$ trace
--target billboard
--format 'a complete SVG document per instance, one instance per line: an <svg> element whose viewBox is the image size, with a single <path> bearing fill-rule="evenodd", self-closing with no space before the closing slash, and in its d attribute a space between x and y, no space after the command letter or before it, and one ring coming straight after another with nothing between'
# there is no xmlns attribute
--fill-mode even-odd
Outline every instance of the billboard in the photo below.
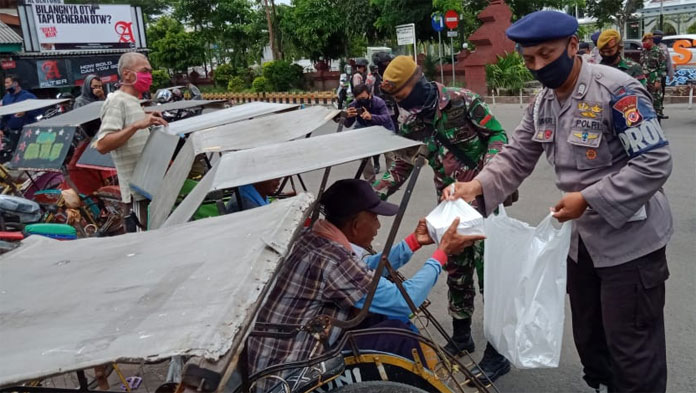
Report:
<svg viewBox="0 0 696 393"><path fill-rule="evenodd" d="M42 51L80 50L103 49L127 49L136 47L136 31L130 6L126 5L32 4L32 8L37 37Z"/></svg>

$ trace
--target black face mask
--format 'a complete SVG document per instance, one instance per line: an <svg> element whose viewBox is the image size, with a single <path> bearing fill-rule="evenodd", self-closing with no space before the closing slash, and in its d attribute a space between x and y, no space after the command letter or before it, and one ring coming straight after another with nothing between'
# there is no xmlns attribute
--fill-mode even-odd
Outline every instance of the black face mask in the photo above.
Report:
<svg viewBox="0 0 696 393"><path fill-rule="evenodd" d="M614 54L609 56L601 56L602 58L601 64L608 65L613 65L616 61L620 54L619 50L616 50L618 51Z"/></svg>
<svg viewBox="0 0 696 393"><path fill-rule="evenodd" d="M534 77L544 86L551 89L555 89L561 86L566 81L572 70L575 58L568 57L567 45L563 52L557 59L538 70L530 70Z"/></svg>
<svg viewBox="0 0 696 393"><path fill-rule="evenodd" d="M431 86L423 76L413 87L411 91L407 97L397 103L402 108L408 111L415 112L424 107L428 98L430 91Z"/></svg>
<svg viewBox="0 0 696 393"><path fill-rule="evenodd" d="M358 99L357 102L357 107L360 108L370 108L372 103L372 100L368 98L366 99L362 98L364 99Z"/></svg>

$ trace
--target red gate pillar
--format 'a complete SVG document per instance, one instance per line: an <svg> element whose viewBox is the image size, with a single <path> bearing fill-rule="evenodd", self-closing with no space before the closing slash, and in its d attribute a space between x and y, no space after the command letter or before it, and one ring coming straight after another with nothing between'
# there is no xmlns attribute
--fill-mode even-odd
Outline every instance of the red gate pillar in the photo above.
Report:
<svg viewBox="0 0 696 393"><path fill-rule="evenodd" d="M462 61L465 69L466 88L483 96L487 95L487 87L485 71L485 65L497 63L497 55L502 55L514 51L514 42L508 39L505 34L505 30L511 25L512 12L505 2L501 0L491 0L489 5L478 14L477 18L482 21L482 25L468 38L476 47L474 51Z"/></svg>

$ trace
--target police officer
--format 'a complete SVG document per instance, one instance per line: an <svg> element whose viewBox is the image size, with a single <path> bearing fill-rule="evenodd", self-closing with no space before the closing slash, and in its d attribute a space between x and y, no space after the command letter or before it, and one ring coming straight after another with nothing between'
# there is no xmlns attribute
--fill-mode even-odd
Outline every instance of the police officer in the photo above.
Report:
<svg viewBox="0 0 696 393"><path fill-rule="evenodd" d="M618 69L626 73L640 82L645 86L646 84L646 79L641 65L631 60L621 56L624 46L619 32L613 29L609 29L602 32L598 38L597 44L602 58L601 64L607 65Z"/></svg>
<svg viewBox="0 0 696 393"><path fill-rule="evenodd" d="M404 113L404 120L398 133L404 137L424 142L426 156L435 173L435 187L439 198L442 190L457 180L464 181L472 179L489 160L500 151L507 138L503 128L480 97L469 90L457 88L447 88L437 82L429 82L410 56L398 56L389 64L383 75L382 90L394 98ZM479 288L482 288L483 244L480 242L459 255L452 257L448 263L449 311L453 318L453 340L457 346L448 345L445 349L452 354L459 354L463 349L473 353L475 347L471 335L471 317L473 312L475 291L473 278L474 270L478 270ZM413 167L407 160L397 160L374 187L385 198L397 190L409 176ZM510 363L489 344L475 373L484 373L491 381L510 371Z"/></svg>
<svg viewBox="0 0 696 393"><path fill-rule="evenodd" d="M574 340L583 365L587 383L595 389L623 392L665 392L667 375L663 310L665 299L665 281L668 277L665 249L672 233L672 219L669 205L662 188L671 172L672 164L670 150L650 101L650 95L638 81L611 67L585 63L576 57L578 39L575 35L578 24L575 18L556 11L538 11L524 17L507 29L507 36L522 45L522 53L526 66L545 87L528 107L508 146L500 153L470 182L456 184L454 193L445 192L445 197L479 201L479 206L487 215L532 172L539 157L544 154L555 170L557 187L565 193L551 212L560 221L573 220L573 232L567 267L567 288L571 305Z"/></svg>

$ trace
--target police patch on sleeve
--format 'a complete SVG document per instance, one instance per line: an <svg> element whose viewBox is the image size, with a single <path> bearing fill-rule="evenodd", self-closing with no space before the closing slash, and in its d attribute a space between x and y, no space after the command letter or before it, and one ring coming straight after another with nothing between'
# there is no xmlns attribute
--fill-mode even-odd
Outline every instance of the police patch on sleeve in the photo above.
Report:
<svg viewBox="0 0 696 393"><path fill-rule="evenodd" d="M632 158L651 150L668 144L652 106L649 100L645 97L639 96L629 91L619 91L619 95L614 96L611 102L614 131L621 142L627 154Z"/></svg>

